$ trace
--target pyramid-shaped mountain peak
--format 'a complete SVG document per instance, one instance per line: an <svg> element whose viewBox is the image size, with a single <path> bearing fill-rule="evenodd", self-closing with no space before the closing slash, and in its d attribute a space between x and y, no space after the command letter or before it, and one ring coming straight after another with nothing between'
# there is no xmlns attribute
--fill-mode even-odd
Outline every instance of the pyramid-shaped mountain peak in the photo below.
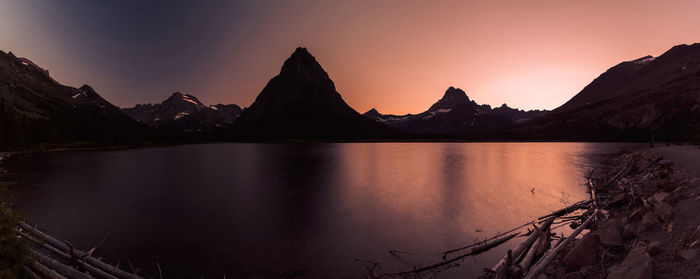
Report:
<svg viewBox="0 0 700 279"><path fill-rule="evenodd" d="M299 46L284 63L281 69L280 74L281 77L287 77L297 79L301 78L311 82L318 86L335 89L334 83L332 81L320 64L310 52L305 48Z"/></svg>
<svg viewBox="0 0 700 279"><path fill-rule="evenodd" d="M461 89L450 86L446 91L443 97L442 98L443 100L448 99L453 99L469 101L469 99L465 92Z"/></svg>
<svg viewBox="0 0 700 279"><path fill-rule="evenodd" d="M298 47L284 63L278 76L271 79L250 107L243 111L234 124L237 131L241 137L266 138L353 138L361 135L378 134L384 127L363 117L352 108L348 106L337 91L332 80L322 67L306 48Z"/></svg>
<svg viewBox="0 0 700 279"><path fill-rule="evenodd" d="M442 98L437 102L430 107L428 111L433 111L441 109L449 109L461 104L470 102L470 100L466 94L462 89L457 88L450 86L446 91Z"/></svg>
<svg viewBox="0 0 700 279"><path fill-rule="evenodd" d="M177 104L175 103L190 105L194 105L198 107L204 107L203 103L200 102L195 96L191 95L181 92L174 92L171 96L161 103L164 104Z"/></svg>

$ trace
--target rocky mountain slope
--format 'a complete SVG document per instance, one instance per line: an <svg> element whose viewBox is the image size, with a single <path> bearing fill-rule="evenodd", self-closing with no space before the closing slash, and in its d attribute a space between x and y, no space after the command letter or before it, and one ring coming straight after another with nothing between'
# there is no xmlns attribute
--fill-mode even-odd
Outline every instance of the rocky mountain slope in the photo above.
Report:
<svg viewBox="0 0 700 279"><path fill-rule="evenodd" d="M493 109L488 105L479 105L468 97L464 91L458 88L449 87L441 99L428 108L424 113L400 115L381 114L376 109L372 109L364 114L365 117L375 120L388 126L403 130L415 135L437 135L464 136L472 135L476 133L485 133L513 126L522 121L545 114L547 111L524 111L510 108L506 105Z"/></svg>
<svg viewBox="0 0 700 279"><path fill-rule="evenodd" d="M222 104L207 106L202 103L194 96L180 92L176 92L159 104L140 104L130 108L126 108L122 109L125 113L140 122L151 127L158 128L169 128L181 131L211 131L215 129L229 127L242 111L240 107L234 104L228 105Z"/></svg>
<svg viewBox="0 0 700 279"><path fill-rule="evenodd" d="M576 140L648 140L652 135L658 140L700 140L700 43L691 45L678 45L656 58L648 56L618 64L602 74L569 101L546 116L524 123L519 127L510 131L510 137Z"/></svg>
<svg viewBox="0 0 700 279"><path fill-rule="evenodd" d="M251 106L243 111L239 117L234 123L233 133L236 138L253 139L363 139L384 137L392 133L390 129L381 124L361 116L359 113L345 103L329 76L312 55L304 48L300 47L285 61L279 74L270 80Z"/></svg>
<svg viewBox="0 0 700 279"><path fill-rule="evenodd" d="M61 85L49 76L48 72L25 58L18 58L13 53L0 52L0 149L24 148L44 143L70 143L83 142L102 145L132 143L139 141L145 127L133 120L116 107L105 100L88 85L77 88Z"/></svg>

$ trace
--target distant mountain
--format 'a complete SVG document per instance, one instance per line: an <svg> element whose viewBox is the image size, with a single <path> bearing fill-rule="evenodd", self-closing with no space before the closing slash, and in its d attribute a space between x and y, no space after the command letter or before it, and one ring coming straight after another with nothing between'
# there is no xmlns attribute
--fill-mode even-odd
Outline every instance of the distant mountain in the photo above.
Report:
<svg viewBox="0 0 700 279"><path fill-rule="evenodd" d="M487 113L499 115L503 115L507 117L516 123L521 123L534 118L538 117L543 116L551 111L545 110L529 110L527 111L508 107L505 103L498 107L494 108L487 112Z"/></svg>
<svg viewBox="0 0 700 279"><path fill-rule="evenodd" d="M623 62L611 68L594 80L573 98L546 116L529 121L510 131L511 135L531 138L581 140L648 140L652 134L659 140L700 140L700 43L691 45L678 45L656 58L647 56L631 61Z"/></svg>
<svg viewBox="0 0 700 279"><path fill-rule="evenodd" d="M202 103L194 96L180 92L176 92L159 104L140 104L130 108L122 109L125 113L140 122L151 127L158 128L169 128L189 132L194 131L207 132L219 128L229 127L242 111L240 107L234 104L228 105L224 105L220 104L216 105L206 106Z"/></svg>
<svg viewBox="0 0 700 279"><path fill-rule="evenodd" d="M233 132L237 138L252 139L361 139L384 137L392 133L392 130L376 122L363 117L352 108L348 106L337 91L333 82L325 71L312 55L304 48L300 47L285 61L279 74L270 80L251 106L243 111L234 124Z"/></svg>
<svg viewBox="0 0 700 279"><path fill-rule="evenodd" d="M117 107L106 101L89 86L85 85L79 88L61 85L49 76L49 72L41 68L26 58L18 58L14 54L0 51L0 148L6 149L27 147L44 143L56 143L67 144L79 142L103 145L133 143L140 140L140 136L145 128L120 111Z"/></svg>
<svg viewBox="0 0 700 279"><path fill-rule="evenodd" d="M545 114L547 111L524 111L510 108L504 105L493 110L489 105L480 105L470 99L463 90L453 87L449 87L441 99L431 106L424 112L417 114L395 115L385 115L380 113L374 108L362 115L368 118L375 120L388 126L400 129L415 135L439 135L462 136L472 135L476 133L485 133L513 126L519 122Z"/></svg>

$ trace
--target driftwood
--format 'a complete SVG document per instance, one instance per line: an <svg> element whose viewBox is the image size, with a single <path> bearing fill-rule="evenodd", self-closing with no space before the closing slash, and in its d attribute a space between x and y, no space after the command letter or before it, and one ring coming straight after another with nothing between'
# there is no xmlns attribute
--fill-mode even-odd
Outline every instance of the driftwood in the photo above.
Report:
<svg viewBox="0 0 700 279"><path fill-rule="evenodd" d="M535 229L526 240L521 243L513 250L513 254L516 258L520 258L520 255L526 251L535 241L539 236L540 232ZM541 229L546 231L553 222L556 217L551 217L541 224ZM492 268L492 271L498 272L503 269L505 264L506 258L504 258Z"/></svg>
<svg viewBox="0 0 700 279"><path fill-rule="evenodd" d="M480 245L483 245L493 240L515 231L531 224L535 224L535 221L531 221L529 222L512 229L496 235L492 237L486 239L482 241L478 241L472 244L468 245L458 248L446 251L443 254L444 261L447 257L447 255L464 250L465 250L472 247Z"/></svg>
<svg viewBox="0 0 700 279"><path fill-rule="evenodd" d="M560 209L552 213L538 218L540 220L551 217L557 217L565 215L570 213L576 210L586 207L593 202L591 201L593 200L584 200L586 201L581 201L573 204L573 205Z"/></svg>
<svg viewBox="0 0 700 279"><path fill-rule="evenodd" d="M41 240L63 252L68 254L72 257L77 257L83 259L86 263L113 275L119 278L132 279L143 279L140 276L126 272L114 266L107 264L96 258L84 252L73 249L69 245L54 238L30 226L24 222L20 222L20 228L27 231Z"/></svg>
<svg viewBox="0 0 700 279"><path fill-rule="evenodd" d="M45 266L54 270L60 274L73 279L93 279L89 274L83 273L64 264L48 257L38 252L34 252L34 256L37 257L37 261L41 264Z"/></svg>
<svg viewBox="0 0 700 279"><path fill-rule="evenodd" d="M400 276L420 277L433 276L440 272L457 265L456 262L466 257L477 255L498 246L519 235L520 232L505 235L532 224L536 228L524 235L529 237L514 248L510 250L506 256L490 269L485 269L486 272L494 275L498 278L507 278L512 275L519 278L528 271L528 267L535 269L539 267L541 261L551 255L545 252L551 246L550 232L555 220L563 219L559 222L562 226L579 219L581 217L562 217L580 209L589 208L594 201L592 199L578 202L526 223L518 227L492 237L455 249L449 250L443 253L443 261L423 267L417 267L412 270L379 275L373 274L372 278L387 276L391 277ZM577 231L574 236L590 223L597 214L593 214ZM448 260L448 255L468 249L472 249ZM559 240L559 244L565 240L563 236ZM537 222L542 227L536 227ZM561 248L557 246L553 250ZM371 270L374 271L375 264ZM533 264L539 258L538 262Z"/></svg>
<svg viewBox="0 0 700 279"><path fill-rule="evenodd" d="M68 254L61 251L52 246L33 237L23 232L21 232L22 237L30 240L35 243L41 245L45 249L52 253L61 257L69 261L77 260L77 265L87 271L91 274L99 278L108 279L119 279L113 275L112 275L94 267L88 264L81 260L78 260Z"/></svg>
<svg viewBox="0 0 700 279"><path fill-rule="evenodd" d="M620 171L613 176L608 179L603 185L604 186L608 185L614 181L618 180L619 178L628 173L631 169L633 165L633 164L629 163L631 164L626 164Z"/></svg>
<svg viewBox="0 0 700 279"><path fill-rule="evenodd" d="M550 246L550 242L551 240L550 236L550 232L551 231L547 230L541 233L537 241L531 248L520 263L519 265L523 273L527 273L534 262L540 258L546 253Z"/></svg>
<svg viewBox="0 0 700 279"><path fill-rule="evenodd" d="M34 261L30 265L32 271L34 271L43 278L56 279L67 279L65 276L61 275L55 271L43 265L38 262Z"/></svg>
<svg viewBox="0 0 700 279"><path fill-rule="evenodd" d="M513 263L513 254L512 250L508 250L506 256L504 264L502 269L498 270L496 278L499 279L507 279L511 277L511 271Z"/></svg>
<svg viewBox="0 0 700 279"><path fill-rule="evenodd" d="M567 246L572 240L586 228L590 225L596 216L598 215L599 211L596 209L592 215L568 237L551 250L537 262L527 274L526 279L533 279L537 277L557 255L561 251L563 247Z"/></svg>
<svg viewBox="0 0 700 279"><path fill-rule="evenodd" d="M386 276L400 276L414 274L419 274L423 272L434 270L438 268L443 267L463 259L463 258L480 254L500 245L517 236L520 233L514 233L509 235L495 240L491 242L471 249L471 251L463 254L457 257L446 260L417 269L389 274L386 274Z"/></svg>
<svg viewBox="0 0 700 279"><path fill-rule="evenodd" d="M26 266L24 266L23 269L24 275L26 278L35 279L42 279L35 272L28 267Z"/></svg>

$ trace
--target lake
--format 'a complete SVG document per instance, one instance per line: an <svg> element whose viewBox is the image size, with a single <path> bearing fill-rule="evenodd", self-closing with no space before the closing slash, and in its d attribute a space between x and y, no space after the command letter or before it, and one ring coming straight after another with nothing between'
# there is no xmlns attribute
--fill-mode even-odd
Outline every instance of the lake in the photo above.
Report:
<svg viewBox="0 0 700 279"><path fill-rule="evenodd" d="M356 278L364 276L366 260L378 261L385 272L409 269L415 264L427 264L439 261L443 251L462 246L517 226L576 201L588 198L584 177L600 155L641 148L645 144L585 143L328 143L260 144L222 143L110 151L72 151L38 154L13 160L8 168L17 174L21 183L13 187L19 196L18 204L28 221L46 232L86 250L105 240L95 254L126 267L128 262L152 274L157 274L156 263L161 266L165 278L223 278L270 278L291 277L320 278ZM473 278L498 261L508 248L504 246L465 261L437 278ZM389 250L403 251L393 257Z"/></svg>

